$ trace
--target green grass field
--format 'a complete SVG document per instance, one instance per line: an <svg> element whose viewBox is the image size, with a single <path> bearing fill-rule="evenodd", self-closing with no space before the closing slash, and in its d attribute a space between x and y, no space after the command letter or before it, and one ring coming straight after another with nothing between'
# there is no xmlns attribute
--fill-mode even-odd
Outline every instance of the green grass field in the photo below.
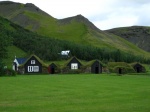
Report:
<svg viewBox="0 0 150 112"><path fill-rule="evenodd" d="M88 75L29 75L25 75L13 77L0 77L0 112L150 112L150 75L127 75L123 76L109 75L97 75L92 74Z"/></svg>

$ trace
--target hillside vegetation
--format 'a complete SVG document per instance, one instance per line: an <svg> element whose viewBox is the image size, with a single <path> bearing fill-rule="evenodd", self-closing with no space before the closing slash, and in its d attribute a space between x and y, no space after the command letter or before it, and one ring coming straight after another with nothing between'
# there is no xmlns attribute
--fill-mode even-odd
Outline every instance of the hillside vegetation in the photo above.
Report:
<svg viewBox="0 0 150 112"><path fill-rule="evenodd" d="M0 2L0 15L4 16L0 18L0 26L1 32L1 37L8 37L12 38L12 45L17 51L20 50L17 55L17 57L27 57L32 54L36 55L45 61L52 61L61 60L60 52L63 50L70 50L71 52L70 56L75 56L80 59L88 61L94 59L98 59L105 63L110 61L121 62L133 62L150 63L150 53L146 52L122 38L111 33L108 33L100 30L92 23L87 19L81 15L76 16L67 18L60 20L54 18L41 10L37 7L32 4L23 4L11 2ZM15 55L11 53L15 50L9 50L9 55L14 55L8 57L9 59L5 62L10 64L13 56ZM8 18L4 19L3 17ZM12 22L8 21L11 20Z"/></svg>
<svg viewBox="0 0 150 112"><path fill-rule="evenodd" d="M118 36L102 31L96 27L87 19L81 15L79 15L59 20L49 15L41 10L33 4L25 4L10 2L6 1L8 2L0 2L0 15L23 27L38 34L45 36L43 37L53 38L57 39L70 41L78 44L82 44L90 46L93 46L101 48L105 48L114 50L118 49L124 52L132 53L136 55L141 55L145 57L149 57L149 53L146 52L140 49L124 39L123 39Z"/></svg>
<svg viewBox="0 0 150 112"><path fill-rule="evenodd" d="M8 52L7 58L4 59L5 66L6 64L8 68L12 68L12 64L14 59L15 59L15 55L17 58L27 57L28 59L28 54L19 48L13 45L11 46L10 46L7 48Z"/></svg>
<svg viewBox="0 0 150 112"><path fill-rule="evenodd" d="M1 37L3 37L7 36L12 38L12 43L13 47L10 47L9 53L8 53L10 57L7 58L10 58L6 61L4 62L11 63L13 62L8 62L13 56L14 58L16 54L17 57L23 57L28 56L32 54L34 54L41 58L43 60L51 61L54 60L60 60L61 58L62 57L58 54L63 50L66 49L70 49L71 51L70 57L71 56L75 56L80 59L90 61L88 60L98 59L102 61L107 63L109 61L117 61L134 62L136 61L146 63L150 63L150 61L147 57L147 60L145 57L134 55L131 53L127 53L122 51L118 49L114 50L113 49L103 48L86 45L79 44L74 42L70 42L65 40L61 40L53 38L49 38L47 37L41 36L28 30L26 30L19 26L13 23L8 20L1 17L0 18L0 27L2 34L1 32Z"/></svg>
<svg viewBox="0 0 150 112"><path fill-rule="evenodd" d="M107 32L112 33L121 37L134 44L140 48L146 51L150 52L150 43L149 45L150 41L150 27L138 26L134 26L130 27L126 27L118 28L107 30Z"/></svg>

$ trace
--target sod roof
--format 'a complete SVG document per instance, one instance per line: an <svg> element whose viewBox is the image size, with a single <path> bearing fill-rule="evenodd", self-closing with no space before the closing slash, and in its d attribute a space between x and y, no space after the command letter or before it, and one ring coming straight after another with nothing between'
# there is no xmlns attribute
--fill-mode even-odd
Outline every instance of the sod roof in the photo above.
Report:
<svg viewBox="0 0 150 112"><path fill-rule="evenodd" d="M29 61L31 57L35 57L42 65L44 67L48 67L48 65L43 62L39 57L33 54L31 55L30 56L24 63L19 66L21 67L23 66L27 63L28 59Z"/></svg>
<svg viewBox="0 0 150 112"><path fill-rule="evenodd" d="M98 60L93 60L89 61L83 66L88 67L92 66L92 64L93 64L97 61L103 66L105 65L100 61Z"/></svg>
<svg viewBox="0 0 150 112"><path fill-rule="evenodd" d="M110 68L123 67L123 68L126 67L131 68L131 67L128 63L124 62L109 62L108 65L109 69Z"/></svg>
<svg viewBox="0 0 150 112"><path fill-rule="evenodd" d="M75 58L80 64L81 62L81 65L83 65L81 61L81 60L74 56L72 57L65 62L67 63L64 63L64 67L66 67L70 62L72 60Z"/></svg>
<svg viewBox="0 0 150 112"><path fill-rule="evenodd" d="M134 66L138 64L142 66L144 66L140 63L136 62L132 63L129 65Z"/></svg>

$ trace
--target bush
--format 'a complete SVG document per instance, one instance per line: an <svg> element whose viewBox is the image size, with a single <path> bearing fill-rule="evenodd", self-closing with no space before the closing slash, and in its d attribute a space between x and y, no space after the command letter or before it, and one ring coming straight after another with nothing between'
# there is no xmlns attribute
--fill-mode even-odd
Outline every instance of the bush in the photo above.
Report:
<svg viewBox="0 0 150 112"><path fill-rule="evenodd" d="M16 76L16 72L13 70L8 68L3 71L5 71L4 76Z"/></svg>
<svg viewBox="0 0 150 112"><path fill-rule="evenodd" d="M0 60L0 76L3 76L5 74L4 65Z"/></svg>

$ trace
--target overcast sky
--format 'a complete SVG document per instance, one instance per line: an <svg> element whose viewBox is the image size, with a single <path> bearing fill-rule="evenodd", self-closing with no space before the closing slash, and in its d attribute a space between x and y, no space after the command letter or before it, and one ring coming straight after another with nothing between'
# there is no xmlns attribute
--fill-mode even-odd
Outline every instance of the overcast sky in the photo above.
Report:
<svg viewBox="0 0 150 112"><path fill-rule="evenodd" d="M135 25L146 26L150 26L150 0L9 0L7 1L11 1L23 3L32 3L36 5L38 7L52 16L58 19L66 18L80 14L87 18L88 19L98 27L99 29L104 30L118 27L131 26ZM0 0L0 1L4 1L2 0Z"/></svg>

